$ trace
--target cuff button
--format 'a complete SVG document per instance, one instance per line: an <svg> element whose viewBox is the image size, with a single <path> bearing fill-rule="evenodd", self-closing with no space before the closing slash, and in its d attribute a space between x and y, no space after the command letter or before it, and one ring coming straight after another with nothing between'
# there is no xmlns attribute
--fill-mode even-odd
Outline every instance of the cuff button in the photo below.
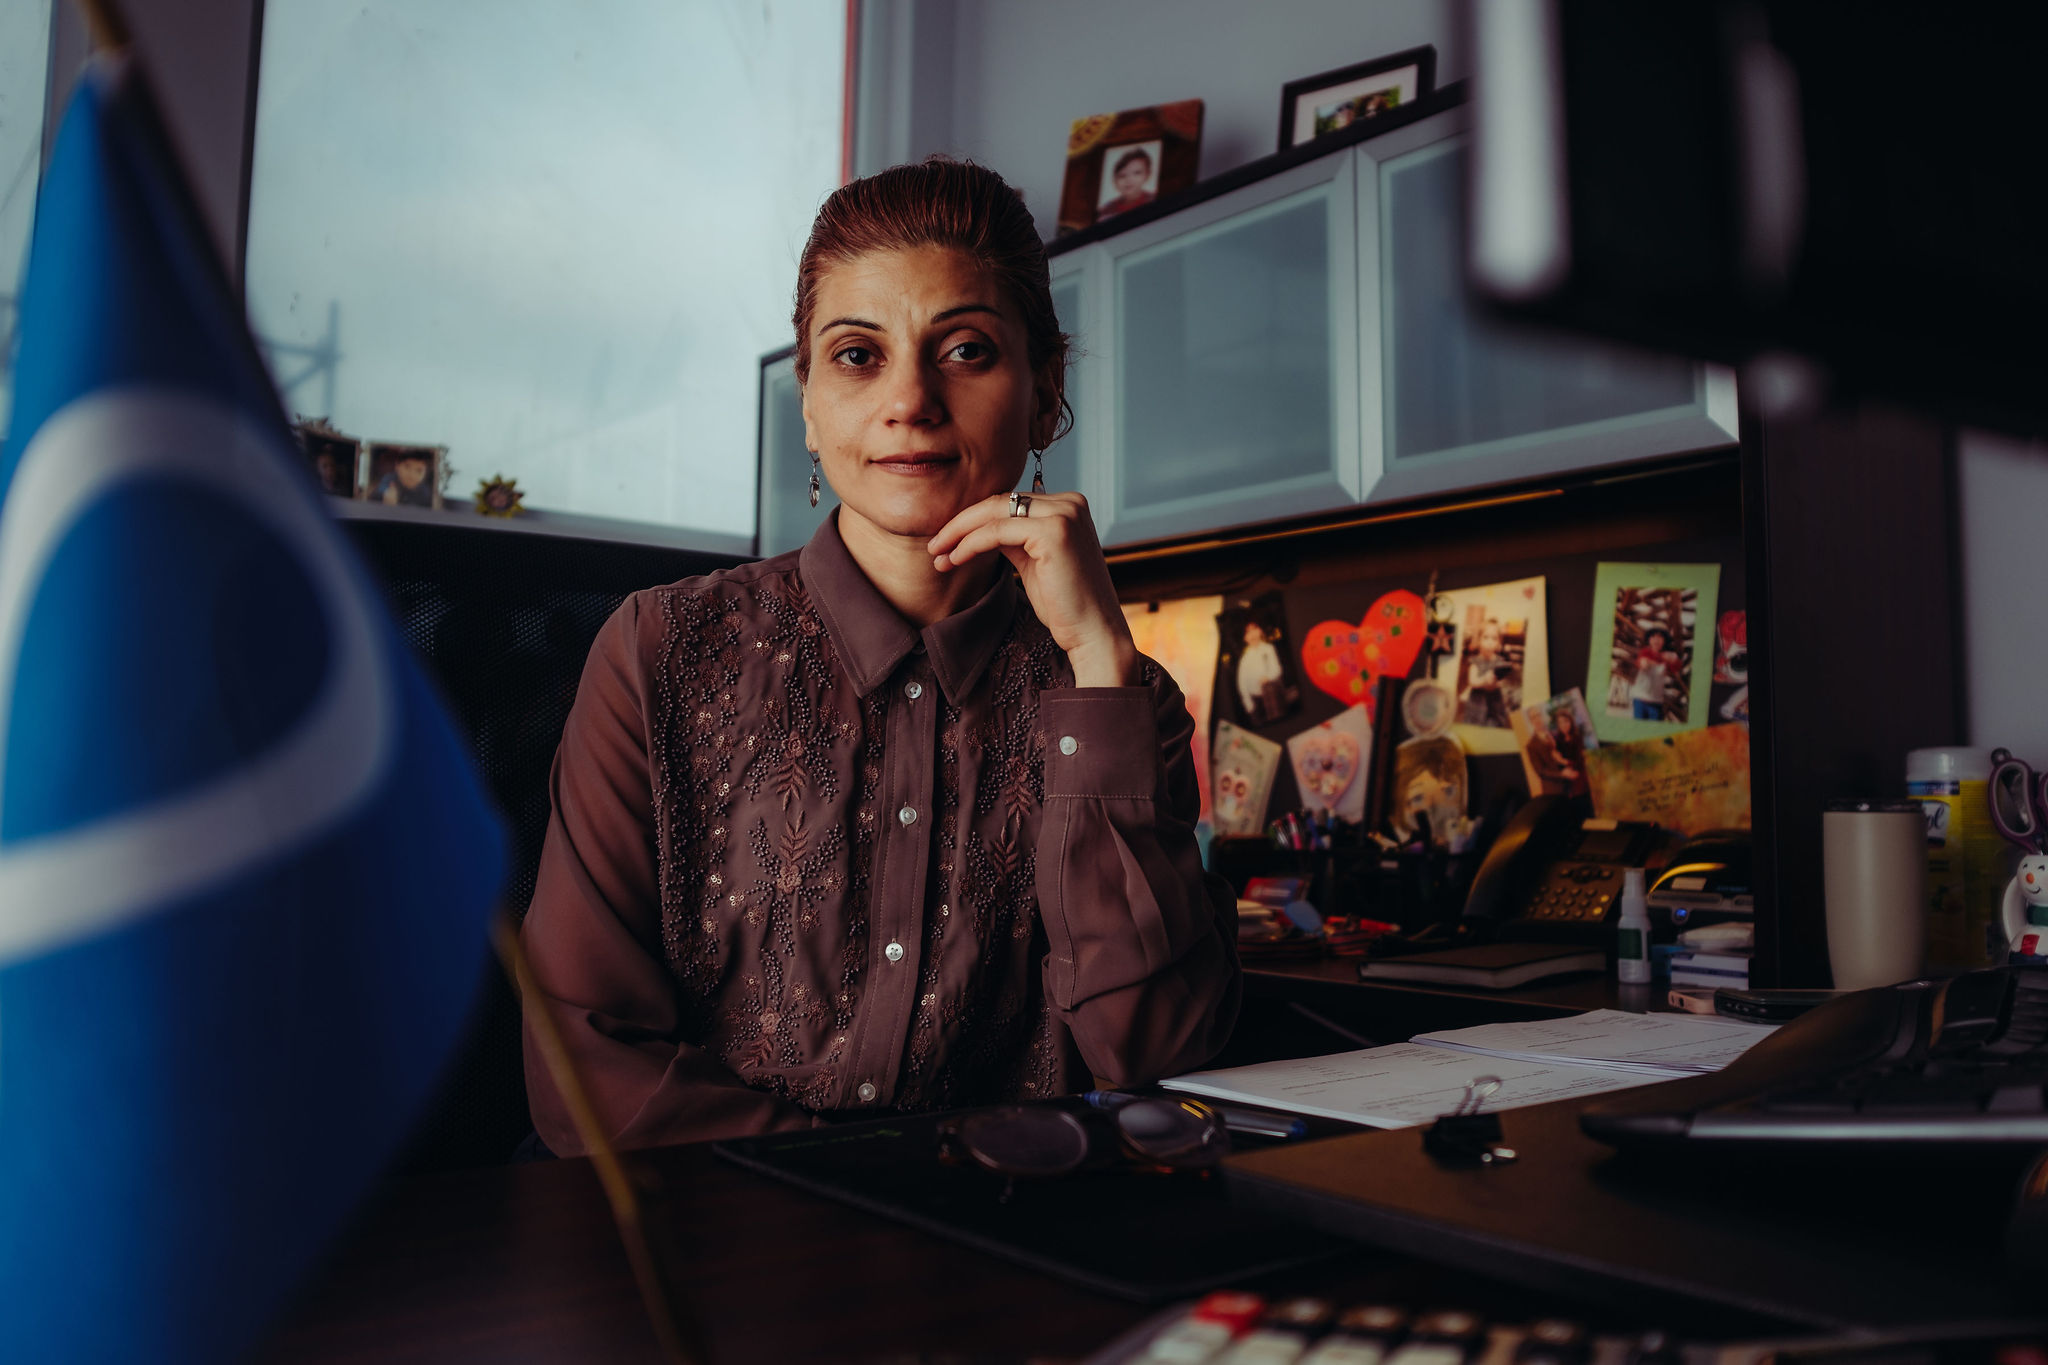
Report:
<svg viewBox="0 0 2048 1365"><path fill-rule="evenodd" d="M1077 741L1072 735L1060 737L1059 744L1060 751L1063 755L1072 756L1077 752L1079 746Z"/></svg>

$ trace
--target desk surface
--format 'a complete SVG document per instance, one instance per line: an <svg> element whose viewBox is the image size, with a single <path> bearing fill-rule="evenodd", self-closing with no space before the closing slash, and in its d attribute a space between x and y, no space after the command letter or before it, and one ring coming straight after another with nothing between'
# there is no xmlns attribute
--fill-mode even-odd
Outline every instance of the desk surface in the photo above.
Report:
<svg viewBox="0 0 2048 1365"><path fill-rule="evenodd" d="M683 1299L699 1320L712 1362L892 1361L1054 1361L1079 1359L1146 1318L1150 1310L1094 1293L752 1174L694 1146L632 1155L638 1175L657 1186L649 1217L676 1233ZM345 1237L256 1359L262 1362L426 1362L657 1361L659 1356L594 1175L586 1161L571 1160L416 1178L391 1185ZM1584 1304L1389 1253L1362 1250L1277 1284L1248 1286L1272 1293L1320 1293L1344 1302L1395 1302L1421 1307L1471 1307L1507 1322L1578 1311ZM1597 1321L1618 1331L1657 1324L1603 1313ZM1666 1321L1677 1330L1709 1331L1713 1316Z"/></svg>

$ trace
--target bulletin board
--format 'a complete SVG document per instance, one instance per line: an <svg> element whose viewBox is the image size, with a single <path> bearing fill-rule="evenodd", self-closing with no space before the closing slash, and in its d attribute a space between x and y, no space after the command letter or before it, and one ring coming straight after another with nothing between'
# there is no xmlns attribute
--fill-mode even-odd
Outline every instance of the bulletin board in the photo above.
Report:
<svg viewBox="0 0 2048 1365"><path fill-rule="evenodd" d="M1431 585L1470 607L1469 620L1496 653L1512 699L1525 687L1545 691L1530 704L1575 688L1604 704L1612 680L1589 669L1598 629L1614 634L1611 603L1595 608L1603 563L1689 566L1682 577L1712 576L1712 611L1692 624L1691 649L1713 655L1721 615L1742 610L1746 599L1739 466L1732 450L1613 482L1589 481L1528 502L1440 511L1356 528L1315 529L1178 555L1147 550L1111 556L1111 573L1127 606L1197 596L1222 599L1225 652L1251 616L1268 617L1263 634L1285 640L1297 681L1298 704L1267 714L1218 688L1209 728L1226 719L1241 732L1284 746L1310 729L1341 720L1358 700L1313 684L1300 653L1321 625L1359 620L1391 594L1423 594ZM1531 792L1521 753L1493 703L1475 701L1471 664L1439 666L1465 736L1490 726L1498 731L1469 743L1472 813L1498 823ZM1268 817L1316 804L1318 792L1302 790L1299 770L1321 785L1324 770L1281 761L1272 783ZM1717 725L1740 684L1716 680L1695 713ZM1540 580L1540 606L1517 590L1486 596L1473 590ZM1526 651L1540 638L1544 658L1533 660ZM1254 628L1242 637L1256 648L1263 633ZM1311 649L1310 664L1326 662Z"/></svg>

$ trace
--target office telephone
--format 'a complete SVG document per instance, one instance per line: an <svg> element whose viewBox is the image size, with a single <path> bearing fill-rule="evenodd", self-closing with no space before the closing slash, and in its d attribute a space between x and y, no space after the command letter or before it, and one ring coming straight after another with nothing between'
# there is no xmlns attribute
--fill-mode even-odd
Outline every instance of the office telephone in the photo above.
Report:
<svg viewBox="0 0 2048 1365"><path fill-rule="evenodd" d="M1658 844L1659 828L1652 823L1584 818L1584 806L1565 798L1540 796L1528 802L1502 830L1476 874L1463 911L1466 919L1504 920L1503 937L1589 937L1618 911L1624 868L1643 864Z"/></svg>

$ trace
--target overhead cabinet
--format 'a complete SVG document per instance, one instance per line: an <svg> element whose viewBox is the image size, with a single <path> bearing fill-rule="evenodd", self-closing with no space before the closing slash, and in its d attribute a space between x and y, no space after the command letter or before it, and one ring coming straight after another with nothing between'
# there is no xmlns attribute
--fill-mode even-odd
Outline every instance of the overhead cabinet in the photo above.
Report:
<svg viewBox="0 0 2048 1365"><path fill-rule="evenodd" d="M1733 379L1713 367L1551 333L1536 333L1481 316L1463 290L1466 111L1456 106L1307 162L1290 165L1165 216L1069 249L1054 245L1055 307L1078 343L1068 385L1078 425L1066 444L1106 545L1178 537L1371 502L1430 497L1732 443L1736 436Z"/></svg>

